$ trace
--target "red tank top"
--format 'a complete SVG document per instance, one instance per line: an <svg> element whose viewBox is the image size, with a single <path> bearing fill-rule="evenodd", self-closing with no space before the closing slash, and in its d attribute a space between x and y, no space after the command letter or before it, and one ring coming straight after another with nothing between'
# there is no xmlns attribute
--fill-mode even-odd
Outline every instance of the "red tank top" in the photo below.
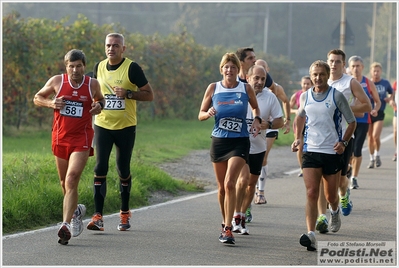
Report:
<svg viewBox="0 0 399 268"><path fill-rule="evenodd" d="M70 83L67 74L63 74L62 85L56 97L63 97L66 104L62 110L54 109L54 117L52 131L52 141L54 145L71 146L81 146L88 149L92 146L92 143L94 132L92 125L92 114L89 113L93 100L90 88L91 77L84 76L83 83L75 88Z"/></svg>

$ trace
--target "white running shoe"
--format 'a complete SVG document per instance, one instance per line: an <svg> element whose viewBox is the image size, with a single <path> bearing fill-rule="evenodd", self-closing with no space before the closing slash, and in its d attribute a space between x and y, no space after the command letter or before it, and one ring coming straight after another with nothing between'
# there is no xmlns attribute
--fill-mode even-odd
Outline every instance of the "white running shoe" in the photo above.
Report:
<svg viewBox="0 0 399 268"><path fill-rule="evenodd" d="M83 222L82 220L86 213L86 209L85 205L79 203L72 217L71 222L72 236L75 237L79 236L82 233L83 229Z"/></svg>
<svg viewBox="0 0 399 268"><path fill-rule="evenodd" d="M316 246L316 241L315 234L312 232L307 233L309 234L302 234L299 241L302 246L306 247L308 251L314 251L317 249Z"/></svg>
<svg viewBox="0 0 399 268"><path fill-rule="evenodd" d="M246 222L245 217L246 216L242 216L241 219L241 229L240 231L241 235L249 235L249 230L245 223Z"/></svg>
<svg viewBox="0 0 399 268"><path fill-rule="evenodd" d="M334 213L331 213L330 222L330 228L332 232L338 232L341 226L340 211L340 209L338 209L337 213L333 214Z"/></svg>
<svg viewBox="0 0 399 268"><path fill-rule="evenodd" d="M241 223L241 217L239 216L235 216L234 218L233 216L232 225L232 232L239 233L241 233L242 228Z"/></svg>
<svg viewBox="0 0 399 268"><path fill-rule="evenodd" d="M66 222L63 222L60 227L58 231L58 236L59 238L58 243L62 245L67 245L71 237L71 231L70 224Z"/></svg>

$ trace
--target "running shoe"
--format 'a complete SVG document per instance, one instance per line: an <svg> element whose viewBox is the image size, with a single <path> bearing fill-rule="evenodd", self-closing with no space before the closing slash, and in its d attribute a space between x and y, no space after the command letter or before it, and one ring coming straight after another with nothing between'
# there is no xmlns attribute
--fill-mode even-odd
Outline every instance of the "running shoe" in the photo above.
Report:
<svg viewBox="0 0 399 268"><path fill-rule="evenodd" d="M267 202L264 195L264 191L259 191L259 192L255 199L255 204L266 204Z"/></svg>
<svg viewBox="0 0 399 268"><path fill-rule="evenodd" d="M230 244L235 244L235 240L232 231L232 227L226 226L222 232L221 236L219 237L219 241L223 243Z"/></svg>
<svg viewBox="0 0 399 268"><path fill-rule="evenodd" d="M369 169L371 169L375 167L375 160L370 160L370 162L368 166L366 167Z"/></svg>
<svg viewBox="0 0 399 268"><path fill-rule="evenodd" d="M120 231L124 231L129 230L131 226L129 221L131 216L131 212L129 211L120 211L120 222L117 228Z"/></svg>
<svg viewBox="0 0 399 268"><path fill-rule="evenodd" d="M397 154L395 153L392 159L392 161L395 161L396 163L397 158Z"/></svg>
<svg viewBox="0 0 399 268"><path fill-rule="evenodd" d="M352 179L351 177L351 182L350 189L358 189L359 187L358 183L357 182L357 178L353 177Z"/></svg>
<svg viewBox="0 0 399 268"><path fill-rule="evenodd" d="M232 231L236 233L240 233L242 228L241 221L241 216L237 215L238 216L234 216L232 222Z"/></svg>
<svg viewBox="0 0 399 268"><path fill-rule="evenodd" d="M303 173L302 168L299 174L298 172L298 177L303 177Z"/></svg>
<svg viewBox="0 0 399 268"><path fill-rule="evenodd" d="M101 214L100 213L96 213L92 216L92 220L88 223L87 228L87 229L91 230L100 231L104 231L103 222L103 218Z"/></svg>
<svg viewBox="0 0 399 268"><path fill-rule="evenodd" d="M340 212L339 208L337 212L338 213L332 214L334 213L331 213L330 222L330 228L332 232L338 232L341 226Z"/></svg>
<svg viewBox="0 0 399 268"><path fill-rule="evenodd" d="M221 224L222 226L221 232L219 238L219 240L220 242L223 237L223 233L224 235L225 229L224 231L225 225L223 224Z"/></svg>
<svg viewBox="0 0 399 268"><path fill-rule="evenodd" d="M382 163L381 162L380 156L376 156L375 163L376 167L380 167Z"/></svg>
<svg viewBox="0 0 399 268"><path fill-rule="evenodd" d="M316 222L316 230L323 234L328 232L328 222L327 218L325 214L321 214L318 218Z"/></svg>
<svg viewBox="0 0 399 268"><path fill-rule="evenodd" d="M302 246L306 247L308 251L315 251L316 249L316 241L315 234L312 232L307 233L309 234L302 234L299 241Z"/></svg>
<svg viewBox="0 0 399 268"><path fill-rule="evenodd" d="M81 204L78 204L77 208L74 213L72 217L71 222L72 236L75 237L79 236L82 232L83 230L83 222L82 220L86 213L86 209L85 205Z"/></svg>
<svg viewBox="0 0 399 268"><path fill-rule="evenodd" d="M251 204L247 209L245 214L246 222L246 223L250 223L253 219L251 212Z"/></svg>
<svg viewBox="0 0 399 268"><path fill-rule="evenodd" d="M71 228L69 223L65 222L63 222L58 231L58 236L59 238L58 243L62 245L67 245L71 237Z"/></svg>
<svg viewBox="0 0 399 268"><path fill-rule="evenodd" d="M243 235L249 235L249 230L247 226L246 228L245 221L246 221L245 216L242 216L241 219L241 229L240 233Z"/></svg>
<svg viewBox="0 0 399 268"><path fill-rule="evenodd" d="M347 216L351 213L353 205L351 200L350 199L350 191L348 188L345 196L340 198L341 211L343 216Z"/></svg>

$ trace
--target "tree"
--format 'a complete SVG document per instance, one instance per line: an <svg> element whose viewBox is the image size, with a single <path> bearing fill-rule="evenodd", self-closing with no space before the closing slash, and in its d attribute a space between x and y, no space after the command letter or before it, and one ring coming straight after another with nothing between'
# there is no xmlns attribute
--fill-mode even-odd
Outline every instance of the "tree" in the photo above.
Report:
<svg viewBox="0 0 399 268"><path fill-rule="evenodd" d="M374 61L380 62L383 66L387 66L388 62L388 56L389 50L388 41L391 40L391 44L390 45L391 49L390 54L391 52L391 62L390 64L391 68L391 72L386 76L396 78L396 73L397 71L396 66L397 51L396 53L397 41L397 25L395 13L396 9L396 3L384 3L379 6L377 13L376 21L375 38L376 41L374 45L375 47ZM368 33L371 39L373 29L371 25L367 25ZM392 18L392 25L389 25L390 21L390 15ZM391 26L391 32L389 29ZM369 43L369 47L372 45Z"/></svg>

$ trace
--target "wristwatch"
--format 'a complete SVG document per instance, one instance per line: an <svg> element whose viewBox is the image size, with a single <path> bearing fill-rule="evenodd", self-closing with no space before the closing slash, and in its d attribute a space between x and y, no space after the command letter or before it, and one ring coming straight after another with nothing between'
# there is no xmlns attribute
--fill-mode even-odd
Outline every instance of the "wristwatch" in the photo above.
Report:
<svg viewBox="0 0 399 268"><path fill-rule="evenodd" d="M133 97L133 92L130 90L126 90L126 98L128 99L132 99Z"/></svg>
<svg viewBox="0 0 399 268"><path fill-rule="evenodd" d="M273 128L273 123L270 121L268 121L268 128L271 129Z"/></svg>
<svg viewBox="0 0 399 268"><path fill-rule="evenodd" d="M344 147L347 147L348 145L348 141L342 140L341 142L343 143Z"/></svg>
<svg viewBox="0 0 399 268"><path fill-rule="evenodd" d="M254 116L256 117L254 118L258 120L261 125L262 122L262 118L258 116Z"/></svg>

